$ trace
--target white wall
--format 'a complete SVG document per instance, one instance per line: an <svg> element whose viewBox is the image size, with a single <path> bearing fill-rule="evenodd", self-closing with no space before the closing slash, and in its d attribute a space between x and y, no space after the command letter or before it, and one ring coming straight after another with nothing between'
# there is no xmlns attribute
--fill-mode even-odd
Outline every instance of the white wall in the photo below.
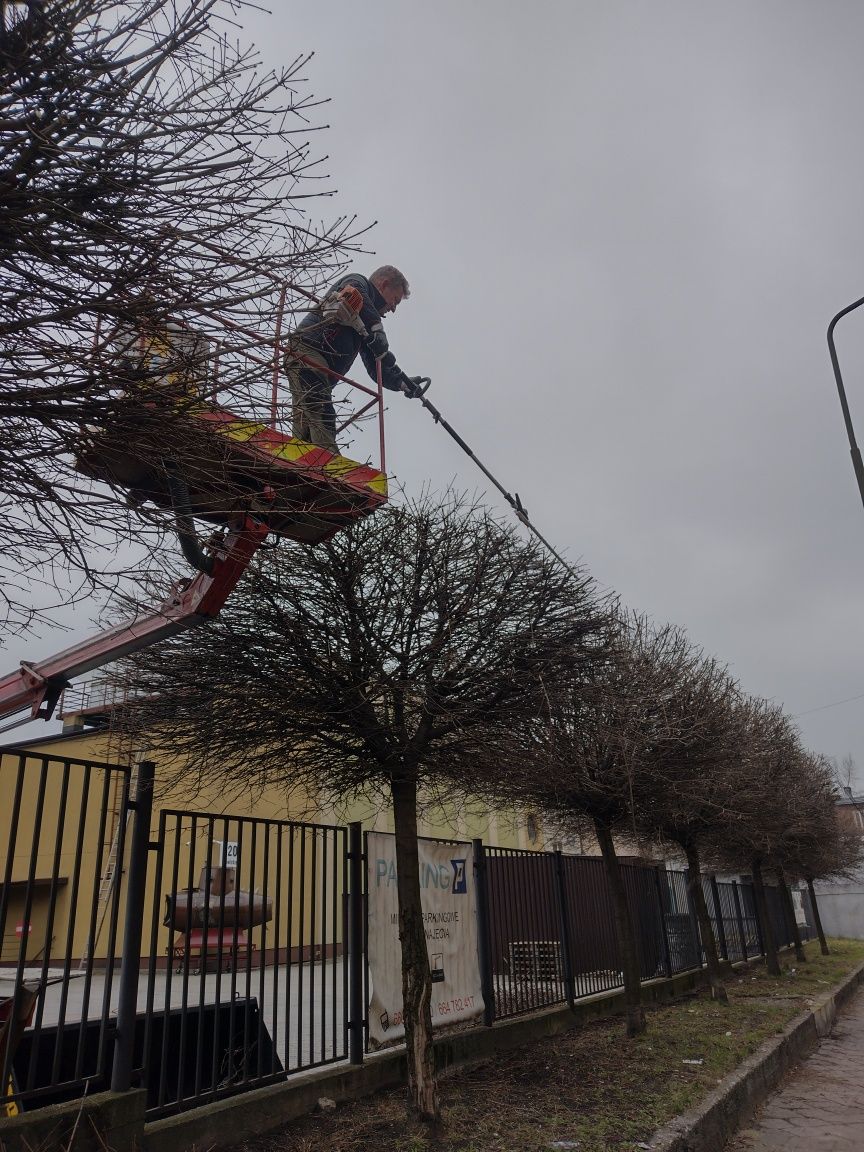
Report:
<svg viewBox="0 0 864 1152"><path fill-rule="evenodd" d="M864 939L864 872L860 872L854 879L848 881L825 883L818 882L814 885L823 927L826 935L860 939Z"/></svg>

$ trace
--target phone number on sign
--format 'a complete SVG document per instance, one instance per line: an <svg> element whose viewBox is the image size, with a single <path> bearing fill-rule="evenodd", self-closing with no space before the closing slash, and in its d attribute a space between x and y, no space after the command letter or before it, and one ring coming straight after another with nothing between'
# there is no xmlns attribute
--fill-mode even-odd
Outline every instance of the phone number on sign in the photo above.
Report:
<svg viewBox="0 0 864 1152"><path fill-rule="evenodd" d="M472 995L463 997L454 997L450 1000L437 1003L437 1015L441 1016L473 1009L474 1005L475 997Z"/></svg>

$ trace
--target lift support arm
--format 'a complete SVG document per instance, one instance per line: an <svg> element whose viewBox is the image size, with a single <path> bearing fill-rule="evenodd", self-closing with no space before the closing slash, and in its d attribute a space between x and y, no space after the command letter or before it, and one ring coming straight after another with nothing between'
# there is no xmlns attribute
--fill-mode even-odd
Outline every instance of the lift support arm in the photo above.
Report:
<svg viewBox="0 0 864 1152"><path fill-rule="evenodd" d="M33 718L50 719L63 690L76 677L193 627L217 616L268 533L267 524L247 515L242 524L231 530L215 552L212 573L200 573L189 582L180 581L159 607L136 616L134 620L114 627L38 663L23 662L18 670L0 679L0 717L5 717L29 707Z"/></svg>

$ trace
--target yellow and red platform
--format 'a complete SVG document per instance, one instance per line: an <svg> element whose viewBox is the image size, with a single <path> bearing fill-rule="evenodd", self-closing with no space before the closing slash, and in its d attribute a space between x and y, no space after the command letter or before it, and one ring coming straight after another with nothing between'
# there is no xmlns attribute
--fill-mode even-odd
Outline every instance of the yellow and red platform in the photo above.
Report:
<svg viewBox="0 0 864 1152"><path fill-rule="evenodd" d="M388 501L387 475L370 464L363 464L282 433L264 422L246 419L216 404L194 403L181 407L158 403L129 408L119 416L116 425L87 434L79 448L77 466L80 472L126 491L131 499L171 508L172 502L168 479L168 466L181 476L187 488L192 516L224 525L251 508L263 517L272 533L308 544L326 540L351 521L367 516Z"/></svg>

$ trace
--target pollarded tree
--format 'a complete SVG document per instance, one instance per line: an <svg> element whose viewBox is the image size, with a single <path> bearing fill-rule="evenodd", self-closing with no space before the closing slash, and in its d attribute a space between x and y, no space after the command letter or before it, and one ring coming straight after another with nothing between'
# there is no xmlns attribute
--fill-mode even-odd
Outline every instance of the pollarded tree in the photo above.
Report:
<svg viewBox="0 0 864 1152"><path fill-rule="evenodd" d="M796 918L789 880L797 878L799 863L812 847L814 837L824 825L824 817L833 807L833 779L827 764L800 748L787 777L784 790L783 805L787 817L774 845L770 862L777 880L778 889L798 962L803 963L807 960Z"/></svg>
<svg viewBox="0 0 864 1152"><path fill-rule="evenodd" d="M700 929L712 997L725 1002L727 996L720 969L720 961L702 881L702 847L736 816L735 766L746 729L737 686L724 667L689 645L683 633L678 633L675 660L661 708L655 712L648 755L637 762L638 770L632 786L634 824L646 839L654 837L681 850L687 861L688 889ZM677 647L688 654L678 657Z"/></svg>
<svg viewBox="0 0 864 1152"><path fill-rule="evenodd" d="M773 975L781 975L776 943L765 894L764 869L773 866L781 856L784 839L798 819L795 798L800 782L801 747L798 733L780 706L757 698L746 697L741 700L744 722L739 755L730 761L727 770L729 788L735 799L726 819L713 831L705 851L713 863L732 869L748 868L752 875L754 897L765 953L767 970Z"/></svg>
<svg viewBox="0 0 864 1152"><path fill-rule="evenodd" d="M431 979L421 910L417 847L417 795L470 790L475 779L488 779L508 763L542 708L542 682L555 683L578 662L590 662L605 621L590 580L567 572L533 543L527 544L483 510L452 496L442 506L427 498L400 508L391 506L312 550L290 545L268 554L211 627L140 655L124 682L147 698L126 716L145 730L149 748L170 750L210 779L305 786L324 798L343 800L375 792L391 799L395 829L404 1011L411 1106L428 1119L438 1116L430 1014Z"/></svg>
<svg viewBox="0 0 864 1152"><path fill-rule="evenodd" d="M19 627L32 615L32 581L57 565L84 576L83 593L112 569L117 537L156 543L162 518L142 507L133 510L75 470L83 429L113 428L113 438L133 452L142 392L150 396L167 375L191 372L211 390L214 357L204 356L204 337L219 338L219 390L247 409L268 391L270 372L252 357L261 327L272 333L274 310L283 283L288 289L288 308L296 307L344 258L351 245L345 220L316 232L302 208L320 190L307 142L316 101L299 93L306 57L297 57L277 74L260 73L257 52L237 42L237 28L246 0L152 0L134 5L117 0L22 0L0 4L0 470L3 481L0 499L0 622ZM159 425L157 438L166 457L183 450L187 432L169 411ZM187 335L165 349L163 338L170 322Z"/></svg>
<svg viewBox="0 0 864 1152"><path fill-rule="evenodd" d="M801 788L796 796L796 821L782 847L782 857L779 864L781 871L792 878L806 881L821 951L824 956L830 952L822 925L814 884L815 879L848 878L858 874L864 859L864 841L858 831L842 826L837 818L836 803L839 797L834 766L823 756L806 753L803 758L805 773Z"/></svg>
<svg viewBox="0 0 864 1152"><path fill-rule="evenodd" d="M604 657L589 662L574 660L566 675L546 684L546 707L521 756L524 764L503 778L494 774L489 783L489 794L507 794L508 800L545 811L553 823L575 830L587 821L596 836L603 858L612 901L625 993L627 1036L634 1036L645 1029L645 1016L641 1001L641 977L637 945L624 880L615 850L614 833L630 834L633 784L650 762L653 733L668 693L691 657L685 643L673 628L655 628L643 618L618 614L611 622Z"/></svg>

